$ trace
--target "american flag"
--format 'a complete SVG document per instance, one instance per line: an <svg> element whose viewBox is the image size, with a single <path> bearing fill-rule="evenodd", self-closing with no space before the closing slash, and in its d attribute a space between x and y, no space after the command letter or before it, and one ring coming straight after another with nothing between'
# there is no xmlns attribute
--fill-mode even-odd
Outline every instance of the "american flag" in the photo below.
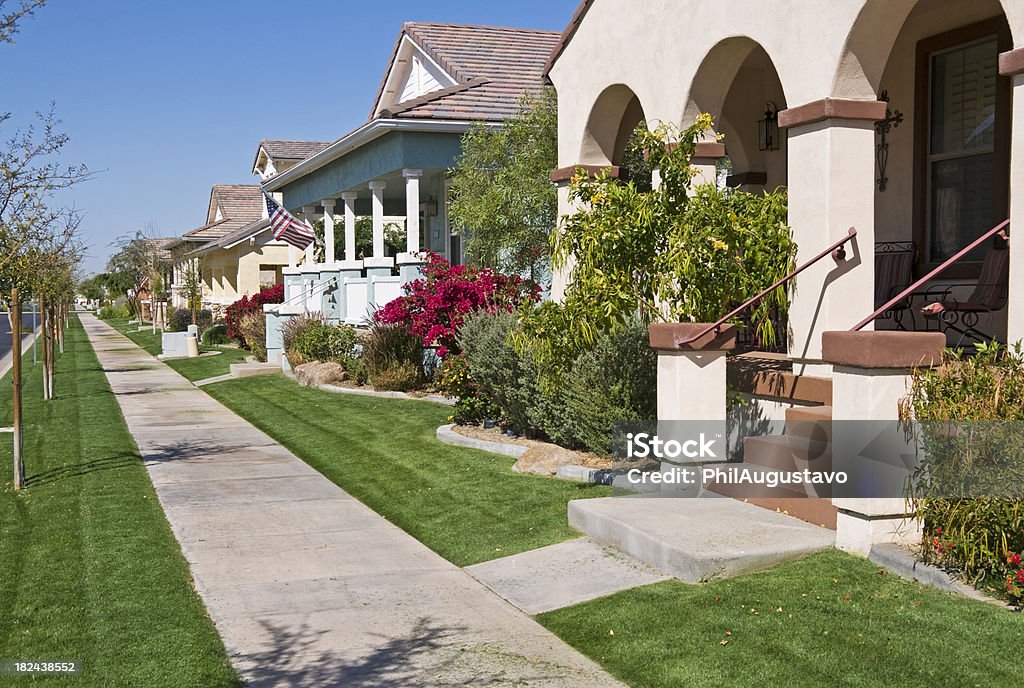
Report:
<svg viewBox="0 0 1024 688"><path fill-rule="evenodd" d="M266 194L264 194L268 215L275 239L282 240L291 245L303 250L314 241L315 235L309 224L298 220Z"/></svg>

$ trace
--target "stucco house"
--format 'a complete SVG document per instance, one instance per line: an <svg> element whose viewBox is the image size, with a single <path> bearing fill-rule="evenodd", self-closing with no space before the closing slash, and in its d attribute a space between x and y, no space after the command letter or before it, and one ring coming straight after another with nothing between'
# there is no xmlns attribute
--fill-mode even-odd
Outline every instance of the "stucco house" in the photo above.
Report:
<svg viewBox="0 0 1024 688"><path fill-rule="evenodd" d="M749 191L788 187L790 224L799 249L798 264L823 256L793 280L787 352L753 374L737 374L737 358L724 355L734 344L720 327L693 341L694 326L667 326L651 337L659 353L659 419L725 419L726 378L748 395L753 415L766 419L893 420L906 389L908 368L935 361L946 340L942 334L894 330L923 325L879 316L878 287L887 287L884 253L895 249L905 252L910 285L942 266L943 272L921 287L957 283L952 298L970 302L979 280L994 280L992 297L973 315L979 328L1006 342L1024 340L1024 251L1003 251L1002 273L989 269L998 229L1007 219L1024 223L1024 3L1014 0L806 0L655 1L582 1L544 70L558 91L559 167L551 177L559 185L560 213L573 214L565 187L576 170L618 169L628 134L639 120L689 126L700 112L713 114L720 140L712 136L699 145L693 164L706 181L713 181L720 160L727 157L732 169L730 184ZM874 543L915 537L903 517L903 500L826 500L767 500L765 506L801 512L806 519L836 527L840 547L866 553ZM743 461L764 465L793 460L793 437L748 437ZM556 275L554 294L564 293L567 274ZM845 254L830 255L830 249L845 239Z"/></svg>
<svg viewBox="0 0 1024 688"><path fill-rule="evenodd" d="M312 310L321 311L331 320L362 323L374 307L398 297L402 282L417 276L420 263L417 253L427 248L458 264L463 258L458 235L451 232L447 211L449 188L447 176L461 151L461 137L473 123L496 127L518 111L522 96L542 90L544 66L559 37L556 32L483 26L409 22L402 27L365 123L286 170L274 163L274 173L265 174L274 152L262 144L255 165L265 191L274 195L289 211L312 222L324 220L327 249L323 264L314 262L312 251L300 268L297 255L285 271L286 302L271 313L271 318ZM402 220L406 234L404 248L397 256L386 255L383 228L390 218ZM373 246L369 256L358 256L355 243L357 217L373 218ZM344 233L344 255L334 255L335 222ZM268 338L273 338L276 324L268 321ZM268 341L272 357L279 343Z"/></svg>
<svg viewBox="0 0 1024 688"><path fill-rule="evenodd" d="M185 233L170 246L176 258L172 287L172 305L183 308L186 304L182 286L186 264L198 264L203 284L203 306L216 311L245 295L251 295L265 286L281 282L281 269L288 264L288 245L274 239L271 232L261 191L258 185L217 184L212 187L204 225Z"/></svg>

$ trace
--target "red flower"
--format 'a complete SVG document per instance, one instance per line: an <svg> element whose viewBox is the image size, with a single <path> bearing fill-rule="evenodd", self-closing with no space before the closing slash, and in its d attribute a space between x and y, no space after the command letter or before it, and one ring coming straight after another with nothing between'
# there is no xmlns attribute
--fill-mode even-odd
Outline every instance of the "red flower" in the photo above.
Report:
<svg viewBox="0 0 1024 688"><path fill-rule="evenodd" d="M404 295L390 302L376 312L376 316L381 322L403 324L427 346L438 346L438 355L442 358L451 352L458 352L457 332L467 314L477 310L515 310L522 302L539 300L539 287L517 276L503 275L488 269L475 269L464 266L453 266L439 254L427 252L423 278L403 285Z"/></svg>

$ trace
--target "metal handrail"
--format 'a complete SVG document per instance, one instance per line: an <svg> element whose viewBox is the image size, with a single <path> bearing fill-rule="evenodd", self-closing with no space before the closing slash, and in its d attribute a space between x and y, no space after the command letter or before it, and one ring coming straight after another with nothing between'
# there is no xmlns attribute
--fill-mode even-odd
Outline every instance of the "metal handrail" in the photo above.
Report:
<svg viewBox="0 0 1024 688"><path fill-rule="evenodd" d="M998 233L1005 230L1011 221L1007 219L986 232L967 246L949 258L927 274L915 282L859 323L849 331L858 331L897 304L915 292L922 286L936 277L976 248Z"/></svg>
<svg viewBox="0 0 1024 688"><path fill-rule="evenodd" d="M677 342L677 346L687 345L705 336L713 331L718 334L722 326L730 319L741 313L779 287L789 282L796 276L825 257L831 255L837 261L845 259L845 252L844 245L857 235L857 230L851 226L846 237L831 245L813 258L767 288L715 322L709 325L698 333L684 340Z"/></svg>
<svg viewBox="0 0 1024 688"><path fill-rule="evenodd" d="M283 301L278 304L274 304L275 307L291 304L292 302L312 296L315 290L326 286L338 280L340 276L336 275L322 282L316 283L309 287L308 292L305 287L292 297Z"/></svg>

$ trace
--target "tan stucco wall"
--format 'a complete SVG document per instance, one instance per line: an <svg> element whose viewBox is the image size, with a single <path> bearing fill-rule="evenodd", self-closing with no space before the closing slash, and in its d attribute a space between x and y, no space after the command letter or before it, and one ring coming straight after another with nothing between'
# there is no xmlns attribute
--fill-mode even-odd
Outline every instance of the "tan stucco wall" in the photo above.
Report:
<svg viewBox="0 0 1024 688"><path fill-rule="evenodd" d="M1012 0L798 0L767 2L760 0L631 0L627 11L615 0L595 0L574 36L549 73L559 95L559 165L614 163L612 140L627 104L634 93L649 123L689 124L698 111L719 115L746 111L763 100L763 89L744 69L744 62L758 45L766 52L778 76L781 93L776 102L791 108L826 98L874 99L887 88L893 105L905 113L905 125L890 136L889 189L881 194L874 187L874 135L869 122L839 120L796 127L786 132L788 149L762 159L772 185L785 178L790 188L790 221L804 260L857 226L860 248L848 263L802 274L793 305L796 356L811 361L820 358L820 332L830 329L847 329L872 310L872 270L874 241L912 238L913 86L916 41L1005 12L1016 47L1024 46L1024 1ZM1019 178L1024 177L1024 125L1013 127L1012 174L1016 198L1021 198ZM1013 288L1024 276L1024 252L1013 252L1012 304L1024 316L1024 290ZM1024 84L1018 76L1014 91L1016 122L1024 120ZM726 122L722 128L731 136L747 136L754 122ZM1024 318L1011 316L1009 338L1024 337ZM1024 201L1011 202L1011 214L1024 223ZM573 211L560 193L560 213Z"/></svg>
<svg viewBox="0 0 1024 688"><path fill-rule="evenodd" d="M212 251L201 256L204 281L204 298L229 302L239 299L244 295L252 295L260 291L260 265L284 267L288 265L288 246L269 242L260 236L253 246L246 242L230 248ZM211 275L216 277L211 283Z"/></svg>
<svg viewBox="0 0 1024 688"><path fill-rule="evenodd" d="M636 94L648 120L681 123L691 99L691 82L705 58L720 41L745 36L763 47L776 67L790 107L828 97L873 98L888 59L888 49L896 40L909 13L917 6L917 0L793 0L767 3L762 0L630 0L628 12L618 0L595 0L575 35L549 73L560 94L573 94L559 99L559 166L579 163L584 132L593 105L608 86L624 83ZM962 10L980 18L992 16L996 1L920 0L936 17L949 19ZM1024 45L1024 1L1001 0L1017 46ZM710 71L726 90L733 79L727 70L740 68L722 56Z"/></svg>

